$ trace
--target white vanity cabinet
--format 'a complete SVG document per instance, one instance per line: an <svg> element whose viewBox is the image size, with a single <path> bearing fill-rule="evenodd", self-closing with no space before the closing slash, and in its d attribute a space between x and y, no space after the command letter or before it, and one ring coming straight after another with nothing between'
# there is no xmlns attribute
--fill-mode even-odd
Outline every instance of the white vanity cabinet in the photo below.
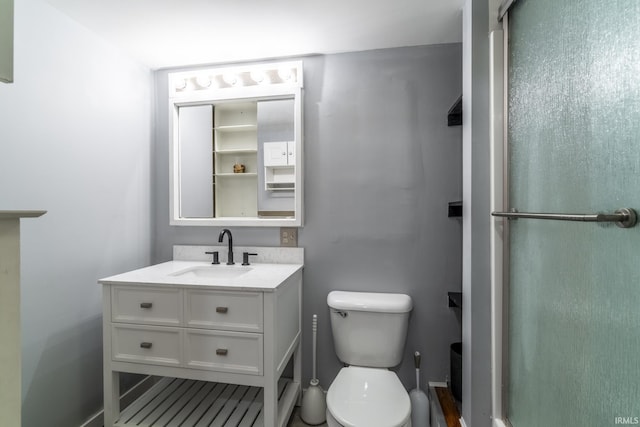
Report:
<svg viewBox="0 0 640 427"><path fill-rule="evenodd" d="M217 286L198 283L165 283L161 280L150 280L146 283L131 281L125 274L102 280L104 308L103 314L105 426L153 425L201 425L192 420L214 419L226 426L285 426L300 393L300 356L302 271L300 266L278 284L271 286ZM119 372L136 373L166 377L138 400L121 411L119 407ZM280 378L290 360L293 360L293 379ZM234 390L220 391L228 384L239 385ZM148 419L140 420L143 411L149 412ZM179 386L173 385L174 377L183 381Z"/></svg>

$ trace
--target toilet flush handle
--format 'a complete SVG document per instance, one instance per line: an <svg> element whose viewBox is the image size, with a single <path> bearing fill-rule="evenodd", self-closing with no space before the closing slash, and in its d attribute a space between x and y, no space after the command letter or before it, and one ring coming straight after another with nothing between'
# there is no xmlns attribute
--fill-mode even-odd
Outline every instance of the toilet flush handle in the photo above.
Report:
<svg viewBox="0 0 640 427"><path fill-rule="evenodd" d="M347 317L348 316L348 312L339 310L334 310L334 312L341 316L343 318Z"/></svg>

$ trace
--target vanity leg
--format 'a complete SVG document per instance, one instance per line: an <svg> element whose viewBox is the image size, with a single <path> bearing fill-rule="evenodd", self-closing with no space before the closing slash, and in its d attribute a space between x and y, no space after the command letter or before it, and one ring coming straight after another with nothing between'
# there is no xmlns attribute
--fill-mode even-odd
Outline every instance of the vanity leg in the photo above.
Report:
<svg viewBox="0 0 640 427"><path fill-rule="evenodd" d="M276 340L276 311L279 293L277 290L276 292L263 294L264 302L263 323L264 321L264 381L263 408L264 427L276 427L278 424L278 403L277 384L279 376L277 373L276 348L275 344Z"/></svg>
<svg viewBox="0 0 640 427"><path fill-rule="evenodd" d="M104 397L104 427L112 427L120 415L119 384L120 377L119 372L109 371L110 372L105 371L104 376L104 385L103 389Z"/></svg>
<svg viewBox="0 0 640 427"><path fill-rule="evenodd" d="M120 380L120 373L112 370L111 363L112 352L111 343L111 325L108 318L103 318L103 391L104 409L103 414L105 427L112 427L114 423L120 416L120 402L119 398ZM111 313L111 286L103 286L103 313Z"/></svg>
<svg viewBox="0 0 640 427"><path fill-rule="evenodd" d="M293 355L293 380L298 386L298 395L296 405L301 407L302 403L302 357L301 340L299 340Z"/></svg>
<svg viewBox="0 0 640 427"><path fill-rule="evenodd" d="M264 406L263 410L264 416L264 427L276 427L278 419L278 411L277 386L277 382L268 381L264 388Z"/></svg>
<svg viewBox="0 0 640 427"><path fill-rule="evenodd" d="M296 405L298 406L302 406L302 362L302 283L300 280L297 284L298 300L298 310L297 314L298 326L298 331L297 344L294 351L293 360L293 381L298 384L298 395Z"/></svg>

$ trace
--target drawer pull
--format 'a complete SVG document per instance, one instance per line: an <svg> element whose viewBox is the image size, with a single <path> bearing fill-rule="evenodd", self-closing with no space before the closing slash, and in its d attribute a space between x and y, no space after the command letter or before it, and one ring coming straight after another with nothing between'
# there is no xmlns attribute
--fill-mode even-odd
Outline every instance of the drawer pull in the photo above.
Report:
<svg viewBox="0 0 640 427"><path fill-rule="evenodd" d="M216 349L216 355L221 356L226 356L228 353L228 349Z"/></svg>
<svg viewBox="0 0 640 427"><path fill-rule="evenodd" d="M140 303L140 308L147 309L153 308L152 307L152 303L150 302L144 302Z"/></svg>
<svg viewBox="0 0 640 427"><path fill-rule="evenodd" d="M140 342L140 347L146 349L150 349L152 347L152 343L150 342L142 342L141 344Z"/></svg>
<svg viewBox="0 0 640 427"><path fill-rule="evenodd" d="M228 311L228 307L216 307L216 312L219 313L226 314Z"/></svg>

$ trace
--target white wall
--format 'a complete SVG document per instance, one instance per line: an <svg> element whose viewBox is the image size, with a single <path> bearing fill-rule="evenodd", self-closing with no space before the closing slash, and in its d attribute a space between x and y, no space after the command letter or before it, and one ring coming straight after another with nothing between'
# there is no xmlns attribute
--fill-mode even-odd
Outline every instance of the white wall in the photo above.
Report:
<svg viewBox="0 0 640 427"><path fill-rule="evenodd" d="M102 407L102 382L101 291L96 282L98 278L148 264L150 260L150 168L152 101L150 72L41 0L22 0L15 3L15 84L0 84L0 209L46 209L49 213L38 219L24 220L22 226L23 427L79 425Z"/></svg>

